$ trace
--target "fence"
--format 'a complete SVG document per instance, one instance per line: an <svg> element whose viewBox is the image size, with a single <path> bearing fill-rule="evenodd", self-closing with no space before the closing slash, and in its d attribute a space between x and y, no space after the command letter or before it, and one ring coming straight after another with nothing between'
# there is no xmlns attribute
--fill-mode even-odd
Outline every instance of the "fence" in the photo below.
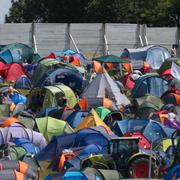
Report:
<svg viewBox="0 0 180 180"><path fill-rule="evenodd" d="M136 47L141 45L141 43L145 44L149 43L150 44L161 45L166 47L170 49L172 45L176 42L175 37L176 32L176 28L146 28L146 26L139 26L136 24L118 24L108 23L104 24L100 23L84 23L78 24L74 23L70 24L66 23L41 23L33 24L29 23L23 24L0 24L0 44L3 45L18 42L24 43L34 47L36 44L38 52L41 56L46 55L51 52L57 51L61 51L65 49L74 49L78 50L83 53L86 57L91 58L94 56L102 55L107 53L114 54L119 56L124 48L131 48Z"/></svg>

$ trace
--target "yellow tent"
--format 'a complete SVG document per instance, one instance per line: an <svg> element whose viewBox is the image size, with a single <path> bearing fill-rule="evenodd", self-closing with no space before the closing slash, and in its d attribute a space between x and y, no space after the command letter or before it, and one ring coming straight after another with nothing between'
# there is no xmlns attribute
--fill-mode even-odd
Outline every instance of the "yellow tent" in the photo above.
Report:
<svg viewBox="0 0 180 180"><path fill-rule="evenodd" d="M100 118L94 109L92 109L89 114L85 117L75 129L75 131L77 131L81 129L88 128L96 126L100 126L104 127L108 134L112 134L113 133L110 129Z"/></svg>

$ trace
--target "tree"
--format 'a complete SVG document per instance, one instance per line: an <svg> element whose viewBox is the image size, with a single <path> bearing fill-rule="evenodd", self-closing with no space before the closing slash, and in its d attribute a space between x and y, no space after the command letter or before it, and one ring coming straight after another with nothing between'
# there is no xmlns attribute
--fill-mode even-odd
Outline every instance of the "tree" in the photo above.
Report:
<svg viewBox="0 0 180 180"><path fill-rule="evenodd" d="M68 22L77 23L82 23L86 22L93 23L108 23L137 23L141 24L145 23L149 26L173 26L176 24L180 25L180 1L178 0L141 0L77 0L18 0L14 1L12 0L12 6L9 11L9 15L6 15L6 22L31 22L33 21L55 23L64 23Z"/></svg>

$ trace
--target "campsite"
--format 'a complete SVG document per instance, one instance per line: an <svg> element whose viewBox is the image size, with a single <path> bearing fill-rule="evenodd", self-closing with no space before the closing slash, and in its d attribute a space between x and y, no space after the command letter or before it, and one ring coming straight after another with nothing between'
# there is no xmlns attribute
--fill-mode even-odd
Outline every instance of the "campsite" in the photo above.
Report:
<svg viewBox="0 0 180 180"><path fill-rule="evenodd" d="M168 180L180 177L180 59L172 57L168 49L159 45L152 45L131 49L125 47L119 56L111 54L96 56L91 59L73 49L68 49L52 52L42 57L30 46L20 43L12 43L0 48L0 179L7 180L62 180L110 180L147 178Z"/></svg>

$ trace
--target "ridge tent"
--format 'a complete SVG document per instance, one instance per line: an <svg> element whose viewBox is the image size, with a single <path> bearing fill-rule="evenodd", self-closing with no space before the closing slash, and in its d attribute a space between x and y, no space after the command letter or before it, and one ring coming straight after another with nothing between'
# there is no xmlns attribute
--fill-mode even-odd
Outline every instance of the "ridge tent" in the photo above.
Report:
<svg viewBox="0 0 180 180"><path fill-rule="evenodd" d="M54 85L59 83L63 83L64 85L68 86L74 91L81 91L83 78L82 76L77 70L68 68L59 68L47 73L38 81L37 86L41 86L40 87L47 85Z"/></svg>
<svg viewBox="0 0 180 180"><path fill-rule="evenodd" d="M53 136L55 136L63 134L69 134L73 132L73 130L69 125L67 122L57 119L47 116L48 117L36 118L35 120L38 128L40 132L41 133L42 133L48 142L52 139Z"/></svg>
<svg viewBox="0 0 180 180"><path fill-rule="evenodd" d="M132 90L132 97L135 98L141 97L145 95L146 94L150 94L154 96L161 97L162 94L168 90L169 86L168 82L163 78L157 75L158 74L153 74L149 73L151 74L146 74L138 78L133 89Z"/></svg>
<svg viewBox="0 0 180 180"><path fill-rule="evenodd" d="M88 101L88 106L91 107L97 107L103 104L98 104L98 99L107 98L113 101L118 110L121 105L125 106L129 104L130 104L130 102L126 96L120 92L120 90L117 85L107 73L106 72L104 73L100 73L96 75L96 76L84 90L81 95L82 98L86 98Z"/></svg>
<svg viewBox="0 0 180 180"><path fill-rule="evenodd" d="M133 61L141 60L145 61L149 64L150 64L153 69L159 69L159 68L164 61L171 56L167 48L160 46L150 45L148 46L142 47L135 49L131 49L125 48L122 53L121 56L121 58L127 58L132 60Z"/></svg>
<svg viewBox="0 0 180 180"><path fill-rule="evenodd" d="M19 79L15 82L14 88L19 89L31 89L31 82L29 78L25 75L21 75Z"/></svg>
<svg viewBox="0 0 180 180"><path fill-rule="evenodd" d="M39 109L41 111L45 110L46 108L50 108L59 106L64 105L62 101L61 104L59 104L62 100L64 96L67 100L67 105L69 108L73 108L76 105L77 101L76 97L74 93L69 87L62 84L59 85L49 86L48 86L41 88L36 88L32 89L28 98L28 106L36 111Z"/></svg>
<svg viewBox="0 0 180 180"><path fill-rule="evenodd" d="M94 109L92 109L89 114L85 117L75 129L75 131L77 131L81 129L88 128L96 126L101 126L105 128L108 134L112 134L112 131L110 129L100 118Z"/></svg>

